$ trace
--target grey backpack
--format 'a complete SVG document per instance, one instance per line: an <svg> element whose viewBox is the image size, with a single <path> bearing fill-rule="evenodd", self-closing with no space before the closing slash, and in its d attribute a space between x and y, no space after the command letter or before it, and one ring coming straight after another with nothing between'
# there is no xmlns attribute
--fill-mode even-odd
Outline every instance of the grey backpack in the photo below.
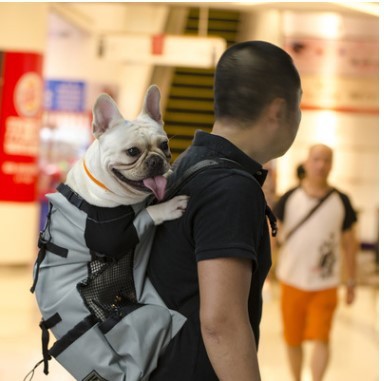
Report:
<svg viewBox="0 0 384 381"><path fill-rule="evenodd" d="M32 378L35 369L40 363L44 363L44 373L48 375L48 362L53 356L76 380L89 381L146 381L157 365L159 357L170 341L182 327L188 316L198 308L198 296L190 300L177 311L168 309L146 275L146 270L155 229L142 204L133 206L133 223L139 239L134 248L118 258L107 258L94 252L87 247L84 236L85 227L93 208L66 185L61 184L56 193L48 195L50 206L46 226L39 238L39 251L34 270L34 283L30 292L35 292L37 303L42 315L41 321L43 358L30 373ZM239 167L226 159L201 161L189 168L168 190L166 199L172 198L183 185L198 173L208 167ZM53 333L57 341L49 349L49 330Z"/></svg>

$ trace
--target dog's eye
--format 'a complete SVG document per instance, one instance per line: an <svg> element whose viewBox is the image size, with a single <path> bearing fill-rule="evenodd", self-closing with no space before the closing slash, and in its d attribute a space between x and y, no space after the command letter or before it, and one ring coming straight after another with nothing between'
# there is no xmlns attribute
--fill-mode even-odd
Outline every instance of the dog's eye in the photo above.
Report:
<svg viewBox="0 0 384 381"><path fill-rule="evenodd" d="M138 156L140 153L140 152L139 148L135 147L132 147L130 148L126 151L129 156L134 157Z"/></svg>
<svg viewBox="0 0 384 381"><path fill-rule="evenodd" d="M165 141L160 144L160 149L162 149L164 151L168 151L169 149L168 141Z"/></svg>

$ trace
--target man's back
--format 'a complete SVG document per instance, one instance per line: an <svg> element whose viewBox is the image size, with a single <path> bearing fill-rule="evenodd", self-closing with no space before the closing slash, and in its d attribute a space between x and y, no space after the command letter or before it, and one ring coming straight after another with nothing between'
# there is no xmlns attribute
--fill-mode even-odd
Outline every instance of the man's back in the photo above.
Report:
<svg viewBox="0 0 384 381"><path fill-rule="evenodd" d="M167 223L159 227L154 242L149 269L149 277L169 308L179 309L190 300L194 300L192 311L180 333L174 338L161 359L160 364L150 380L187 380L212 381L217 379L206 352L200 330L198 298L199 291L197 265L198 261L227 257L247 258L253 261L255 270L251 284L249 310L250 319L257 343L259 336L259 325L261 314L261 288L270 266L269 237L265 214L265 200L260 186L249 174L255 175L262 184L266 174L258 164L250 159L225 139L204 133L198 133L193 145L176 165L176 179L180 176L186 169L198 161L210 158L226 157L239 163L250 174L237 172L223 168L208 168L187 183L179 193L191 195L187 211L183 218L176 223Z"/></svg>

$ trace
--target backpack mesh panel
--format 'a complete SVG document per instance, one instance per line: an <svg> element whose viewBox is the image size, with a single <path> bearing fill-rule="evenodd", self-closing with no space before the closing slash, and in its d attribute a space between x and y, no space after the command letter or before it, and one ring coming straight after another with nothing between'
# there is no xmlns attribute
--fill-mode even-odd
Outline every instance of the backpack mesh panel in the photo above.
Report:
<svg viewBox="0 0 384 381"><path fill-rule="evenodd" d="M137 304L137 299L133 276L133 267L134 251L132 250L120 259L107 262L100 259L94 259L89 263L90 273L89 278L83 282L78 284L78 288L89 310L95 315L98 320L103 321L113 312L118 311L120 307L125 307L130 305Z"/></svg>

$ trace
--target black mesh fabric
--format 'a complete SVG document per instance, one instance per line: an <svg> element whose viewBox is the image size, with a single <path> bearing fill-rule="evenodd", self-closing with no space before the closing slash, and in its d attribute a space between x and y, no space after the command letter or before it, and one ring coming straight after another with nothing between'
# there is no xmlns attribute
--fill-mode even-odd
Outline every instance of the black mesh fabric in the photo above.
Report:
<svg viewBox="0 0 384 381"><path fill-rule="evenodd" d="M89 263L90 275L87 280L78 284L79 291L83 298L85 303L89 309L99 321L104 321L114 312L118 312L120 308L135 304L137 304L136 293L133 276L133 267L134 251L132 250L119 260L107 261L95 258Z"/></svg>

